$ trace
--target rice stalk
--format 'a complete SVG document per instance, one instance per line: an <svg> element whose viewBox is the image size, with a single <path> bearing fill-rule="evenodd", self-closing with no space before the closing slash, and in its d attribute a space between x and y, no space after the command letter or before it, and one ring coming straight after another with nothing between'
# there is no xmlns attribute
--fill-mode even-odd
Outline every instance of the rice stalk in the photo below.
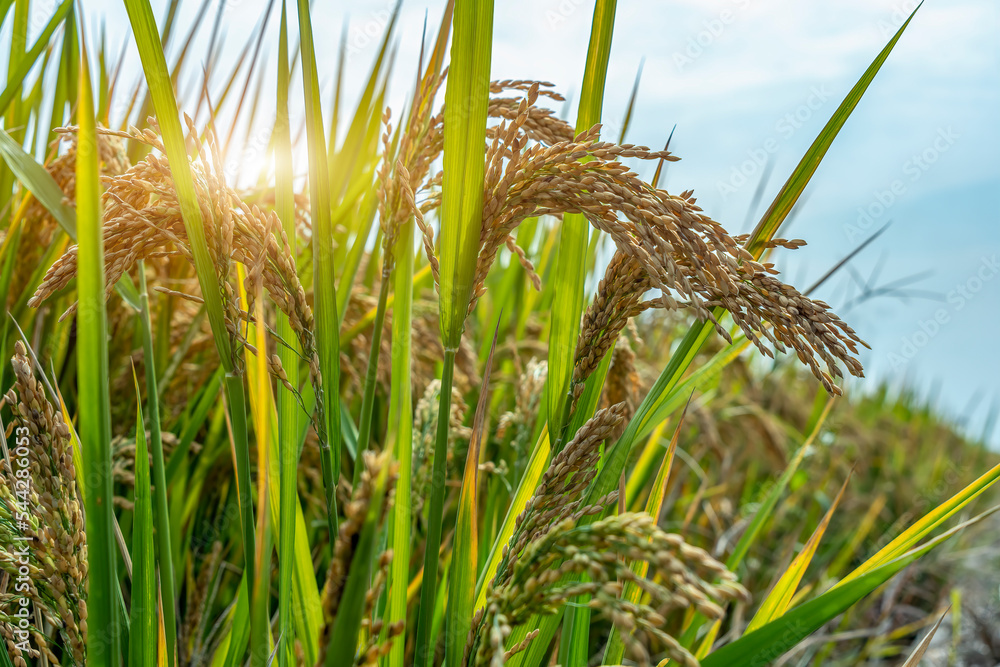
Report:
<svg viewBox="0 0 1000 667"><path fill-rule="evenodd" d="M80 311L78 318L78 359L79 391L84 401L80 414L80 434L85 475L88 554L93 560L88 570L88 611L92 626L101 630L87 635L87 663L115 667L120 663L121 624L115 603L119 592L114 534L113 495L110 446L111 434L108 373L107 318L105 303L104 246L101 232L102 224L97 137L87 53L85 47L80 76L81 103L78 116L81 125L76 164L76 200L80 264L78 284Z"/></svg>
<svg viewBox="0 0 1000 667"><path fill-rule="evenodd" d="M339 481L341 466L340 438L341 420L339 392L340 379L339 356L340 352L339 325L333 256L334 237L330 212L331 202L328 184L328 168L319 92L319 86L309 2L298 0L297 9L302 60L302 73L309 161L310 206L313 226L312 250L314 303L317 311L317 320L315 329L317 365L313 373L316 399L317 419L326 502L327 519L331 543L338 534L338 516L336 500L336 487Z"/></svg>
<svg viewBox="0 0 1000 667"><path fill-rule="evenodd" d="M295 504L298 498L296 486L296 473L299 457L297 442L299 430L299 406L297 400L299 381L299 368L298 357L301 353L301 344L296 340L295 331L287 314L279 313L277 325L277 336L284 341L277 352L282 375L277 397L280 461L280 512L278 550L279 567L278 602L279 624L277 653L279 667L288 667L294 663L293 588L293 553L295 542ZM292 185L291 140L288 116L288 96L289 78L286 5L283 1L281 12L277 91L277 112L275 122L275 208L281 223L281 232L290 245L295 240L294 193Z"/></svg>
<svg viewBox="0 0 1000 667"><path fill-rule="evenodd" d="M442 135L444 172L441 200L441 236L439 286L439 311L444 359L441 380L439 415L449 415L456 353L460 345L472 292L475 269L474 259L479 242L478 228L483 208L483 177L485 164L477 149L484 144L489 97L489 78L494 10L492 0L455 0L451 60L445 96L447 118ZM422 667L433 662L434 647L431 641L442 531L447 466L448 420L438 418L434 455L428 526L417 626L415 665Z"/></svg>

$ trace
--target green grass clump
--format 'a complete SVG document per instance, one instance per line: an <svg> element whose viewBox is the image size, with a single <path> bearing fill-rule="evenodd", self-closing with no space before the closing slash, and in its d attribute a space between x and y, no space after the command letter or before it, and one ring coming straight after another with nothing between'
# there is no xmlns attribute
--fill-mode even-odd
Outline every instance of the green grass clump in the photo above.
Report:
<svg viewBox="0 0 1000 667"><path fill-rule="evenodd" d="M846 665L905 655L920 629L936 620L951 583L931 563L937 551L976 539L968 508L1000 475L995 456L961 437L914 398L882 390L842 400L845 375L862 377L859 336L825 304L782 282L768 254L802 244L776 235L906 27L893 36L829 120L749 236L735 237L698 207L690 191L675 196L657 186L663 164L677 157L600 134L605 88L617 3L597 0L578 114L567 122L548 108L563 97L550 85L531 80L490 81L493 2L473 0L449 2L433 40L426 39L405 109L386 109L399 9L391 19L353 114L342 107L343 67L317 62L309 2L282 3L277 26L264 17L244 53L250 66L215 77L189 63L216 59L187 38L173 67L163 55L178 38L174 1L161 28L146 0L125 0L145 79L128 91L104 42L90 52L72 3L58 6L34 45L14 29L6 88L0 96L1 283L7 306L0 349L14 363L2 373L4 442L0 474L0 624L7 664L420 665L675 664L744 665L792 652L800 658ZM231 178L236 127L257 127L266 90L278 103L260 172ZM878 615L889 601L926 612L926 622L888 623ZM842 631L881 624L886 631L833 642L813 634L831 623ZM32 539L28 590L15 589L20 538ZM29 0L0 6L0 21L27 22ZM276 68L265 68L260 43L277 30ZM335 73L336 103L326 109L319 83ZM18 493L22 462L30 469L34 491ZM22 592L34 611L23 624L15 613ZM882 586L906 567L908 580L890 589Z"/></svg>

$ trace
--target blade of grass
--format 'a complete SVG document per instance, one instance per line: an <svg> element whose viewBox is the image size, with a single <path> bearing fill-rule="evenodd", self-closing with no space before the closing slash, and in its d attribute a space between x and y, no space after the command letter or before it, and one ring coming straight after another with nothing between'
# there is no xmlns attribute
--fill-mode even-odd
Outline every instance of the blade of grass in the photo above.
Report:
<svg viewBox="0 0 1000 667"><path fill-rule="evenodd" d="M836 587L812 600L797 607L775 620L708 655L701 663L703 667L739 667L770 663L797 645L800 641L883 584L900 571L937 546L952 537L958 532L984 519L999 508L994 508L961 524L932 540L874 568L840 587Z"/></svg>
<svg viewBox="0 0 1000 667"><path fill-rule="evenodd" d="M339 360L340 350L335 269L333 262L334 244L326 146L310 10L308 0L297 0L297 6L308 146L310 202L313 225L313 275L316 340L319 362L322 394L316 397L317 408L321 410L321 427L325 432L320 434L321 464L326 497L327 519L331 543L339 532L336 499L336 487L340 474L341 415L339 393Z"/></svg>
<svg viewBox="0 0 1000 667"><path fill-rule="evenodd" d="M563 428L567 420L567 411L571 403L568 397L576 347L584 305L584 286L586 274L589 226L583 214L567 214L559 228L555 271L550 281L559 298L554 301L551 312L548 361L548 407L549 431L554 443L553 451L559 453L563 443ZM576 127L577 133L588 130L601 121L604 92L613 33L617 0L597 0L595 7Z"/></svg>
<svg viewBox="0 0 1000 667"><path fill-rule="evenodd" d="M251 650L250 663L252 667L265 667L270 652L271 642L269 619L272 539L269 521L270 485L270 463L272 424L274 420L274 404L271 392L270 377L265 351L266 347L262 286L257 285L258 293L254 301L255 305L254 322L247 332L248 344L243 350L248 373L251 413L258 444L258 478L256 542L254 563L256 567L251 594L251 627L264 629L263 635L251 637ZM246 269L238 264L239 273L240 296L244 309L248 303L248 296L245 289L246 281ZM257 355L251 352L250 345L258 350Z"/></svg>
<svg viewBox="0 0 1000 667"><path fill-rule="evenodd" d="M856 107L863 95L914 16L924 3L920 2L864 73L842 102L819 134L767 210L752 233L750 242L746 246L748 251L757 256L763 251L765 240L772 238L785 218L789 215L831 146L833 141Z"/></svg>
<svg viewBox="0 0 1000 667"><path fill-rule="evenodd" d="M120 663L120 621L116 603L116 591L119 585L114 531L111 444L111 430L103 241L96 125L86 49L84 44L82 65L80 69L79 132L76 166L76 199L78 230L78 307L77 321L80 435L83 449L89 567L88 620L90 627L102 629L88 634L88 663L100 667L117 667Z"/></svg>
<svg viewBox="0 0 1000 667"><path fill-rule="evenodd" d="M132 566L130 651L129 665L140 667L154 667L157 663L157 631L158 621L153 540L153 521L149 466L145 463L148 459L148 453L138 380L133 366L133 375L137 401L136 416L135 491L132 548L131 552Z"/></svg>
<svg viewBox="0 0 1000 667"><path fill-rule="evenodd" d="M781 497L812 444L822 428L833 406L834 399L829 397L822 412L808 430L808 435L776 483L771 489L763 502L754 514L753 518L741 536L726 562L727 567L731 569L738 567L765 524L770 518Z"/></svg>
<svg viewBox="0 0 1000 667"><path fill-rule="evenodd" d="M541 434L537 440L510 504L502 525L497 535L476 586L476 596L474 608L479 609L485 604L487 584L493 579L505 546L513 533L517 518L534 494L538 484L548 464L550 449L547 428L543 425Z"/></svg>
<svg viewBox="0 0 1000 667"><path fill-rule="evenodd" d="M656 426L646 443L626 481L626 491L625 495L626 507L631 511L638 511L642 490L646 488L653 474L653 468L657 461L662 463L663 449L662 442L668 421L664 420Z"/></svg>
<svg viewBox="0 0 1000 667"><path fill-rule="evenodd" d="M334 94L331 109L331 118L329 132L328 152L332 154L336 150L341 110L341 104L344 75L344 66L347 59L348 22L344 21L337 57L337 67L334 82Z"/></svg>
<svg viewBox="0 0 1000 667"><path fill-rule="evenodd" d="M76 222L74 210L65 204L63 192L50 174L16 141L4 130L0 128L0 154L15 176L49 212L71 238L76 239Z"/></svg>
<svg viewBox="0 0 1000 667"><path fill-rule="evenodd" d="M432 468L433 473L426 539L422 582L418 610L416 651L414 655L415 667L428 667L432 664L434 653L432 638L433 622L436 606L437 581L442 533L444 498L447 490L446 483L448 432L455 358L455 350L445 350L440 388L440 396Z"/></svg>
<svg viewBox="0 0 1000 667"><path fill-rule="evenodd" d="M360 177L352 180L353 184L344 195L342 201L335 209L332 216L334 226L345 223L349 217L353 216L354 220L351 226L355 228L355 239L344 259L341 280L342 285L353 285L362 260L366 252L367 244L371 229L374 224L378 201L378 193L371 187L373 170L364 172ZM341 326L347 313L347 307L350 301L350 290L343 289L338 292L338 315ZM346 334L341 342L346 345ZM360 198L360 207L357 206Z"/></svg>
<svg viewBox="0 0 1000 667"><path fill-rule="evenodd" d="M215 404L224 382L224 371L220 368L206 384L205 388L190 414L190 418L181 434L180 441L176 448L172 451L166 467L167 485L173 484L198 432L205 423L209 413Z"/></svg>
<svg viewBox="0 0 1000 667"><path fill-rule="evenodd" d="M191 247L195 268L221 364L226 373L224 384L232 431L237 482L239 494L244 557L247 572L254 572L255 531L251 493L249 449L246 412L246 401L242 379L235 366L218 279L207 245L201 207L197 198L174 93L149 0L124 0L161 132L185 228ZM265 629L252 628L251 635L263 636Z"/></svg>
<svg viewBox="0 0 1000 667"><path fill-rule="evenodd" d="M850 539L846 542L839 552L826 568L827 574L832 577L839 577L857 551L860 546L869 536L888 500L888 494L880 493L872 501L863 517L855 523L856 528L852 532Z"/></svg>
<svg viewBox="0 0 1000 667"><path fill-rule="evenodd" d="M952 607L948 607L941 615L937 621L911 653L900 667L918 667L924 654L925 654L936 632Z"/></svg>
<svg viewBox="0 0 1000 667"><path fill-rule="evenodd" d="M415 663L417 667L430 666L434 651L431 639L435 608L444 503L446 491L448 431L455 357L461 341L478 258L485 169L483 147L485 143L493 28L493 0L457 0L454 9L450 71L445 93L444 153L444 179L442 184L439 306L441 334L444 356L430 498L422 585L418 612Z"/></svg>
<svg viewBox="0 0 1000 667"><path fill-rule="evenodd" d="M278 550L279 568L278 595L279 599L278 660L279 667L288 667L294 664L293 612L292 608L295 537L295 512L298 496L296 486L298 457L299 407L295 395L283 385L279 385L277 394L280 461L280 513ZM275 160L275 208L289 243L294 244L296 237L295 227L291 137L288 115L288 91L290 80L287 34L287 3L282 2L280 23L277 83L277 108L274 132ZM286 344L277 346L279 358L291 388L299 388L299 360L301 349L288 317L279 309L277 319L277 334Z"/></svg>
<svg viewBox="0 0 1000 667"><path fill-rule="evenodd" d="M843 586L873 569L894 559L914 548L917 543L993 485L1000 477L1000 465L997 465L951 498L926 514L838 583L836 587Z"/></svg>
<svg viewBox="0 0 1000 667"><path fill-rule="evenodd" d="M464 653L473 615L478 558L478 474L480 454L484 433L489 397L489 384L499 327L498 323L484 370L471 438L467 454L452 552L451 578L448 595L445 647L446 663L452 665L462 665Z"/></svg>
<svg viewBox="0 0 1000 667"><path fill-rule="evenodd" d="M412 305L414 289L420 278L414 274L414 257L413 238L415 221L411 215L400 225L393 254L397 258L394 273L393 306L392 342L391 355L393 390L390 394L388 437L393 444L394 459L399 463L396 498L409 498L412 487L412 461L413 425L411 370ZM412 509L409 502L394 502L389 530L394 556L390 571L387 616L389 625L402 623L405 631L410 584L409 573L411 547ZM421 122L429 111L431 101L426 101L427 108L421 107L417 100L425 98L420 93L438 81L450 32L453 4L449 1L443 13L433 55L415 91L410 113L410 123ZM405 658L405 641L395 641L385 663L389 667L403 667Z"/></svg>
<svg viewBox="0 0 1000 667"><path fill-rule="evenodd" d="M779 617L786 612L805 572L809 565L850 480L849 475L823 518L801 551L783 573L761 605L744 632L750 632Z"/></svg>
<svg viewBox="0 0 1000 667"><path fill-rule="evenodd" d="M374 408L374 402L379 362L381 355L382 334L384 327L384 320L391 279L391 267L383 266L380 279L380 285L375 318L371 333L370 348L365 375L360 418L356 450L360 456L363 451L369 449ZM357 486L362 465L358 465L356 458L354 472L354 485Z"/></svg>
<svg viewBox="0 0 1000 667"><path fill-rule="evenodd" d="M551 312L548 358L548 408L549 432L554 439L553 451L559 453L565 441L564 431L572 403L569 394L575 354L584 306L584 290L587 271L590 228L584 216L577 213L565 215L560 226L554 275L551 279L558 298L554 301ZM618 0L596 0L576 126L577 133L585 131L601 121L604 93ZM584 667L589 659L590 608L581 597L568 606L564 618L563 639L560 643L560 661L567 667Z"/></svg>
<svg viewBox="0 0 1000 667"><path fill-rule="evenodd" d="M4 25L8 13L10 8L14 4L14 0L0 0L0 28Z"/></svg>
<svg viewBox="0 0 1000 667"><path fill-rule="evenodd" d="M250 632L250 607L248 587L247 582L248 574L245 570L242 575L236 601L233 610L229 645L225 654L224 667L236 667L243 664L242 656L245 652Z"/></svg>
<svg viewBox="0 0 1000 667"><path fill-rule="evenodd" d="M440 257L440 312L442 343L446 350L457 350L463 333L479 249L483 183L485 168L482 147L485 142L492 40L493 4L491 0L457 0L454 12L454 34L445 99L444 152L444 180L442 186Z"/></svg>
<svg viewBox="0 0 1000 667"><path fill-rule="evenodd" d="M337 667L354 664L371 572L375 557L378 539L379 523L386 497L389 471L389 454L384 452L379 463L378 476L373 484L370 497L366 500L368 504L364 522L360 532L332 629L325 663L326 667Z"/></svg>
<svg viewBox="0 0 1000 667"><path fill-rule="evenodd" d="M389 438L394 444L394 458L399 464L395 495L398 500L393 505L389 532L393 555L388 583L387 625L406 622L412 531L412 509L409 501L412 485L412 429L413 421L411 373L411 330L414 255L413 248L413 223L412 218L400 226L395 252L398 258L395 273L391 358L393 390L390 394L389 419ZM393 641L385 663L386 667L404 667L405 641Z"/></svg>
<svg viewBox="0 0 1000 667"><path fill-rule="evenodd" d="M7 650L3 650L5 651L0 652L0 667L13 667L13 665L9 654Z"/></svg>
<svg viewBox="0 0 1000 667"><path fill-rule="evenodd" d="M381 104L373 105L379 81L386 72L386 60L395 26L402 3L398 0L395 4L391 14L377 55L371 69L364 89L340 151L329 153L329 183L332 201L339 204L344 193L357 176L366 169L366 160L376 160L376 154L362 155L366 142L367 130L374 120L375 127L379 127L382 111ZM303 51L307 50L303 41Z"/></svg>
<svg viewBox="0 0 1000 667"><path fill-rule="evenodd" d="M383 255L382 270L379 282L379 292L374 323L372 329L368 362L365 377L358 438L358 452L369 448L371 435L377 374L381 356L380 352L384 322L395 256L390 252ZM426 113L418 108L420 87L415 90L409 121L407 125L408 130L418 124L423 125L427 123L428 109ZM397 129L391 146L383 160L392 160L396 156L399 138L403 130L402 126ZM438 81L439 73L437 70L427 72L427 82ZM400 6L398 3L387 32L391 32ZM360 466L355 466L354 483L357 484ZM359 235L355 242L355 248L363 241L363 237ZM447 39L447 33L442 31L438 39ZM405 160L410 156L401 156Z"/></svg>
<svg viewBox="0 0 1000 667"><path fill-rule="evenodd" d="M644 57L638 66L632 90L627 105L618 142L620 144L624 144L626 136L631 124L645 61Z"/></svg>
<svg viewBox="0 0 1000 667"><path fill-rule="evenodd" d="M767 522L771 519L781 497L784 493L826 421L834 402L834 398L827 396L822 410L817 413L808 427L803 443L798 449L775 484L771 488L740 537L726 561L727 569L736 570L742 563L751 546L760 535ZM681 640L682 646L689 647L694 646L698 632L705 620L700 614L695 614ZM824 396L820 392L817 396L817 402Z"/></svg>
<svg viewBox="0 0 1000 667"><path fill-rule="evenodd" d="M152 444L153 472L155 483L155 512L157 547L157 561L160 577L164 637L166 648L165 656L168 665L174 665L177 632L176 627L176 591L173 563L169 513L167 499L167 486L159 408L159 397L156 376L148 295L144 263L140 261L138 271L140 283L140 318L142 333L146 386Z"/></svg>
<svg viewBox="0 0 1000 667"><path fill-rule="evenodd" d="M6 114L10 106L15 100L20 92L24 82L37 60L49 47L52 35L56 29L67 17L73 5L73 0L64 0L58 7L41 32L37 40L19 61L16 67L9 68L8 77L8 83L5 88L0 94L0 114Z"/></svg>

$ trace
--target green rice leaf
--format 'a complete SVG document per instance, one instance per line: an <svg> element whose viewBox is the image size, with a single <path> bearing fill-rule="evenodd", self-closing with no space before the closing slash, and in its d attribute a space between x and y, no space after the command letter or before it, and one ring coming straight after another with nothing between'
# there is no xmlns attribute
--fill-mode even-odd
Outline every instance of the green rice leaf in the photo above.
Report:
<svg viewBox="0 0 1000 667"><path fill-rule="evenodd" d="M334 234L332 222L327 157L312 26L308 0L298 0L297 5L308 145L310 202L313 227L313 281L316 343L320 370L322 395L317 397L317 404L322 408L324 435L321 439L321 462L326 498L327 520L331 538L337 534L336 484L340 474L340 445L341 417L339 397L340 358L339 324L334 257Z"/></svg>
<svg viewBox="0 0 1000 667"><path fill-rule="evenodd" d="M63 192L49 173L16 141L4 130L0 127L0 154L16 177L52 215L66 233L75 240L77 236L75 214L74 210L63 203Z"/></svg>
<svg viewBox="0 0 1000 667"><path fill-rule="evenodd" d="M135 465L135 496L133 516L131 614L130 641L130 664L139 667L154 667L157 663L158 628L157 597L153 543L153 523L150 472L149 465ZM137 401L136 428L136 462L148 461L148 454L138 381L133 369ZM165 596L164 600L169 601L171 597Z"/></svg>
<svg viewBox="0 0 1000 667"><path fill-rule="evenodd" d="M841 586L877 567L897 558L902 554L914 548L918 541L924 538L988 489L1000 479L1000 465L997 465L951 498L925 514L918 520L837 584Z"/></svg>
<svg viewBox="0 0 1000 667"><path fill-rule="evenodd" d="M590 227L582 214L565 214L559 232L554 275L550 279L555 295L551 314L548 355L548 406L549 432L553 439L555 453L561 450L568 405L568 393L574 365L574 357L584 306L584 288ZM617 4L617 0L596 0L576 129L577 133L586 131L601 121L605 85Z"/></svg>
<svg viewBox="0 0 1000 667"><path fill-rule="evenodd" d="M138 270L140 281L140 325L142 332L146 385L152 443L153 474L155 482L155 492L154 497L157 546L156 558L161 582L162 613L166 659L167 665L173 665L176 648L176 588L172 555L173 547L171 542L170 519L167 498L166 471L161 430L155 357L153 352L152 331L144 263L140 261Z"/></svg>
<svg viewBox="0 0 1000 667"><path fill-rule="evenodd" d="M76 165L76 196L78 231L78 291L79 303L77 317L80 434L83 450L89 567L88 624L108 632L93 632L88 635L88 663L100 667L117 667L121 660L119 645L121 634L117 600L118 583L114 529L111 447L111 431L104 262L96 124L85 45L80 78L79 122L80 126Z"/></svg>
<svg viewBox="0 0 1000 667"><path fill-rule="evenodd" d="M149 0L124 0L162 137L187 236L190 243L197 276L220 361L226 372L225 387L233 439L237 484L239 492L243 551L247 570L254 572L255 531L251 493L249 448L245 398L242 378L235 374L235 362L226 325L219 280L207 244L201 206L197 198L186 148L185 136L180 123L175 96ZM264 631L262 627L252 634L262 636Z"/></svg>
<svg viewBox="0 0 1000 667"><path fill-rule="evenodd" d="M833 405L834 400L831 396L827 401L823 411L811 426L803 443L799 448L778 480L772 487L727 559L726 566L732 570L739 566L765 524L771 517L781 496L787 488L792 478L823 426Z"/></svg>
<svg viewBox="0 0 1000 667"><path fill-rule="evenodd" d="M63 0L43 29L37 40L18 63L16 67L10 69L8 73L8 84L0 94L0 115L5 114L20 92L26 78L40 56L48 49L52 35L58 26L65 20L73 5L73 0Z"/></svg>
<svg viewBox="0 0 1000 667"><path fill-rule="evenodd" d="M414 255L413 250L413 221L409 220L400 227L395 251L397 262L394 278L395 302L393 308L391 359L393 386L390 396L388 436L393 445L393 458L399 465L395 493L397 498L410 498L412 486L413 420L411 374L411 330ZM389 537L394 556L391 565L388 585L387 624L406 623L412 532L412 508L410 502L394 502L390 519ZM386 667L404 667L405 645L400 641L394 641L386 660Z"/></svg>
<svg viewBox="0 0 1000 667"><path fill-rule="evenodd" d="M770 663L794 647L803 639L883 584L900 571L963 529L980 521L994 512L994 508L958 526L936 538L895 558L840 586L836 587L812 600L797 607L775 620L708 655L701 663L703 667L738 667Z"/></svg>
<svg viewBox="0 0 1000 667"><path fill-rule="evenodd" d="M432 468L434 480L428 510L423 582L419 604L415 653L417 667L431 664L434 652L433 635L444 505L446 491L448 430L455 357L460 344L469 305L479 251L485 168L483 148L485 143L493 28L493 0L456 0L454 9L451 60L445 95L445 109L440 251L440 291L439 308L441 335L444 357L438 415L446 415L438 421Z"/></svg>
<svg viewBox="0 0 1000 667"><path fill-rule="evenodd" d="M751 632L785 613L788 608L809 565L836 509L847 487L850 477L845 481L827 512L803 548L786 570L782 574L760 607L748 626L746 632Z"/></svg>
<svg viewBox="0 0 1000 667"><path fill-rule="evenodd" d="M374 480L370 496L366 499L367 509L363 525L358 538L330 636L325 663L326 667L336 667L353 664L362 620L372 567L376 560L379 524L386 498L389 471L388 456L384 454L379 464L378 477Z"/></svg>
<svg viewBox="0 0 1000 667"><path fill-rule="evenodd" d="M513 534L517 519L537 489L538 483L545 471L549 461L550 448L547 429L544 425L539 438L538 438L513 496L501 527L498 532L485 565L477 582L476 589L475 610L483 607L486 600L486 587L495 575L505 546Z"/></svg>
<svg viewBox="0 0 1000 667"><path fill-rule="evenodd" d="M457 665L462 663L474 610L475 584L477 576L478 554L478 517L479 507L478 494L480 454L486 424L489 395L489 384L499 327L496 328L483 375L470 443L467 453L452 554L451 576L447 609L446 660L448 664Z"/></svg>
<svg viewBox="0 0 1000 667"><path fill-rule="evenodd" d="M838 134L860 101L869 86L922 4L921 1L900 27L853 87L816 138L763 216L751 236L751 240L746 246L748 251L758 257L763 250L765 241L772 238L794 207Z"/></svg>
<svg viewBox="0 0 1000 667"><path fill-rule="evenodd" d="M493 0L456 0L454 14L454 33L450 66L445 96L444 163L444 179L442 187L440 249L440 315L442 342L446 350L457 350L464 328L479 251L485 168L483 148L485 143L493 26Z"/></svg>
<svg viewBox="0 0 1000 667"><path fill-rule="evenodd" d="M560 228L553 281L556 297L551 313L548 359L548 409L549 431L555 441L553 451L560 452L565 441L563 431L571 401L568 393L572 376L584 302L584 289L586 277L590 227L584 216L577 213L564 215ZM576 128L578 133L588 130L601 121L604 93L613 34L617 0L596 0ZM589 660L589 633L590 607L580 602L567 608L564 626L564 639L560 643L560 661L568 667L584 667ZM539 657L544 647L533 645L528 648L530 654Z"/></svg>
<svg viewBox="0 0 1000 667"><path fill-rule="evenodd" d="M296 485L298 458L299 408L296 397L289 389L279 383L277 390L280 509L278 556L279 569L278 588L279 637L278 658L279 667L294 665L294 642L293 577L295 566L297 490ZM295 224L291 140L288 115L289 61L287 37L287 8L283 0L281 9L277 85L277 108L274 132L275 162L275 208L289 243L294 244L296 237ZM301 348L287 316L278 309L277 334L286 344L277 346L279 358L289 383L294 389L299 386L299 359ZM311 644L308 637L303 637L303 644Z"/></svg>
<svg viewBox="0 0 1000 667"><path fill-rule="evenodd" d="M247 574L245 570L242 575L232 615L232 625L230 630L228 647L225 652L224 667L236 667L243 664L242 657L245 653L250 631L250 610L249 593L247 583Z"/></svg>

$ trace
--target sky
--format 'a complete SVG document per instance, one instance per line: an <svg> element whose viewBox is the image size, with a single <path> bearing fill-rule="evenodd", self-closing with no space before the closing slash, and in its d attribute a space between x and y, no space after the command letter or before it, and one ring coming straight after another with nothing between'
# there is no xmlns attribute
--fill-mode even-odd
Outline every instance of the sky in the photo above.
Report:
<svg viewBox="0 0 1000 667"><path fill-rule="evenodd" d="M787 282L807 286L886 224L890 226L816 293L846 319L873 348L862 357L869 378L850 384L850 391L872 390L881 381L911 388L934 401L971 434L979 437L1000 407L1000 361L995 340L1000 329L1000 150L1000 3L987 0L926 1L825 157L783 237L806 239L808 246L774 256ZM638 68L644 66L627 142L660 147L676 125L670 150L683 159L669 167L664 184L672 193L692 189L704 210L734 233L749 231L846 94L917 4L909 0L845 0L835 3L793 2L789 0L690 0L674 2L619 0L604 106L605 136L617 138ZM566 112L572 121L583 73L593 9L593 0L496 0L492 78L548 80L569 97ZM319 66L325 92L331 92L341 34L347 33L346 98L352 105L363 85L395 2L361 0L345 3L318 0L313 3ZM411 84L425 20L431 35L435 34L443 1L404 0L397 30L398 43L388 102L398 111ZM224 0L224 62L233 62L265 9L266 0ZM115 51L127 36L127 18L120 0L82 0L93 33L103 21ZM266 145L271 115L262 111L241 160L255 159ZM124 80L139 77L138 60L129 41ZM272 17L263 57L276 52L277 21ZM191 25L197 3L187 0L181 11L180 26ZM55 0L39 0L37 11L50 15ZM764 176L761 203L751 211L754 195ZM207 40L212 20L205 20L198 39ZM990 441L1000 448L1000 428L992 430ZM153 0L154 10L162 17L166 3Z"/></svg>

